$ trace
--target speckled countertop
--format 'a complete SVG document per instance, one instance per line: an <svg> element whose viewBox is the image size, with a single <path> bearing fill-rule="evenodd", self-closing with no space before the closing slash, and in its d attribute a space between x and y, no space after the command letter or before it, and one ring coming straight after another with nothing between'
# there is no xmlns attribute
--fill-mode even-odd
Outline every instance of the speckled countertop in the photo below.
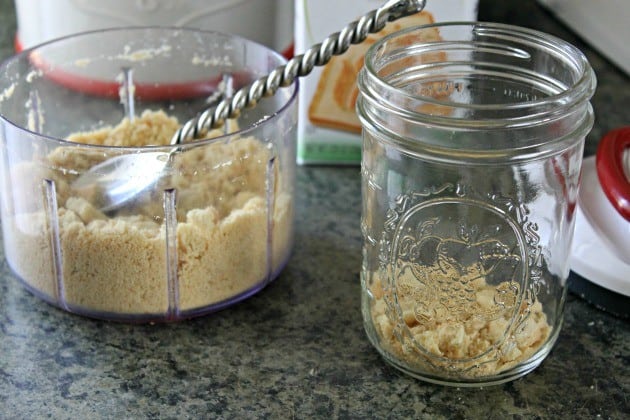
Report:
<svg viewBox="0 0 630 420"><path fill-rule="evenodd" d="M566 306L565 324L554 350L537 370L513 383L480 389L447 388L424 383L404 376L383 362L364 335L359 305L360 233L360 176L358 168L304 167L298 170L297 225L295 253L280 277L255 297L216 314L182 323L159 325L130 325L97 321L67 314L40 301L21 287L0 255L0 418L477 418L622 418L630 414L630 323L599 310L571 293ZM481 0L480 19L514 23L553 32L585 50L598 75L599 87L593 101L598 121L587 142L587 154L593 154L599 137L611 128L630 123L630 81L532 1L510 2ZM11 55L15 20L12 0L0 0L0 57Z"/></svg>

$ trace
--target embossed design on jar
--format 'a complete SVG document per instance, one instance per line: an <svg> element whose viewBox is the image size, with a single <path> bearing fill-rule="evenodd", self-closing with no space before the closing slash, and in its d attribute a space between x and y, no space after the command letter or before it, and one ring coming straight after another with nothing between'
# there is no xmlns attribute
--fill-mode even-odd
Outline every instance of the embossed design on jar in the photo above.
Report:
<svg viewBox="0 0 630 420"><path fill-rule="evenodd" d="M383 298L387 306L386 313L392 324L395 336L406 353L412 353L423 358L431 365L454 371L469 371L489 362L495 362L515 347L514 337L525 322L535 301L535 291L530 283L532 273L538 273L533 255L538 254L536 226L528 220L526 207L498 194L479 195L469 187L447 183L441 186L399 196L387 215L379 253L381 278L385 279L383 286ZM475 329L490 325L500 326L501 330L481 340ZM456 345L465 340L466 351L460 351Z"/></svg>
<svg viewBox="0 0 630 420"><path fill-rule="evenodd" d="M414 313L418 322L427 324L433 322L438 318L448 321L462 322L473 316L480 317L487 320L492 319L515 307L520 288L518 283L512 279L508 280L508 285L501 283L493 298L496 304L480 312L471 310L469 304L476 302L476 291L472 283L480 279L487 279L504 266L514 277L517 266L521 260L520 255L511 253L507 245L498 240L478 234L479 227L475 225L469 228L462 224L455 236L444 237L434 234L442 222L441 217L431 217L424 222L420 221L416 229L411 228L416 219L422 219L423 210L427 211L432 206L464 205L464 203L435 203L429 202L412 210L401 223L393 252L395 278L403 278L406 271L410 270L415 282L402 281L397 286L400 290L404 290L406 295L412 295L415 302ZM468 203L467 206L476 206Z"/></svg>

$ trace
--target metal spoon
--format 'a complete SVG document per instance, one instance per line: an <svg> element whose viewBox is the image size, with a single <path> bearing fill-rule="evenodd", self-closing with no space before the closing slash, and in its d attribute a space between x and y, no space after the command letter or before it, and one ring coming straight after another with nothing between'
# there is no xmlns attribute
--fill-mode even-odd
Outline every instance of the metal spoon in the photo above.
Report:
<svg viewBox="0 0 630 420"><path fill-rule="evenodd" d="M314 67L326 65L334 55L340 55L346 52L352 44L358 44L364 41L370 33L376 33L384 29L387 23L418 12L424 8L426 0L389 0L379 8L369 12L356 21L349 24L339 32L330 35L322 42L313 46L303 54L295 56L285 65L279 66L267 75L240 89L231 98L226 97L217 106L207 109L194 118L185 123L173 136L171 144L175 146L183 142L204 137L211 129L221 127L227 119L237 118L242 109L254 106L264 97L274 95L278 88L292 85L295 79L310 74ZM103 212L111 212L136 199L138 195L152 186L159 180L170 163L175 147L171 153L155 152L127 154L111 158L91 168L78 177L71 186L77 191L88 190L94 201Z"/></svg>

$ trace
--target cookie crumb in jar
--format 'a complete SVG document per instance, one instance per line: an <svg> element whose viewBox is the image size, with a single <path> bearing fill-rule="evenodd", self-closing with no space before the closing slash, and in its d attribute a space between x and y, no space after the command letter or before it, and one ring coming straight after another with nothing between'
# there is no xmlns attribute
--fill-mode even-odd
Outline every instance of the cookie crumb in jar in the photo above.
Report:
<svg viewBox="0 0 630 420"><path fill-rule="evenodd" d="M518 284L508 281L495 285L487 284L483 277L471 276L475 279L467 283L466 296L461 296L451 288L437 294L429 294L411 273L403 273L396 280L395 293L390 286L384 287L382 273L374 273L370 293L371 297L370 314L374 330L383 350L409 366L421 366L426 371L451 375L457 378L467 380L501 373L527 360L547 342L552 331L540 301L518 300L519 293ZM448 274L442 273L443 278L449 278Z"/></svg>

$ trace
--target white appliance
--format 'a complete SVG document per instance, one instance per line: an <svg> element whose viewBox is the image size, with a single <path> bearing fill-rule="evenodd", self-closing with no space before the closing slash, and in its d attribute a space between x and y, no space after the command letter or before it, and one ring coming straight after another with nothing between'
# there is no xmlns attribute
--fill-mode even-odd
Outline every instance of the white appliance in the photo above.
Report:
<svg viewBox="0 0 630 420"><path fill-rule="evenodd" d="M543 5L610 60L616 64L630 76L630 0L537 0Z"/></svg>
<svg viewBox="0 0 630 420"><path fill-rule="evenodd" d="M22 50L52 39L84 31L115 27L156 25L161 26L182 26L234 34L259 42L285 54L291 54L293 31L293 0L107 0L56 0L52 1L30 0L15 0L18 29L16 40L16 49Z"/></svg>

